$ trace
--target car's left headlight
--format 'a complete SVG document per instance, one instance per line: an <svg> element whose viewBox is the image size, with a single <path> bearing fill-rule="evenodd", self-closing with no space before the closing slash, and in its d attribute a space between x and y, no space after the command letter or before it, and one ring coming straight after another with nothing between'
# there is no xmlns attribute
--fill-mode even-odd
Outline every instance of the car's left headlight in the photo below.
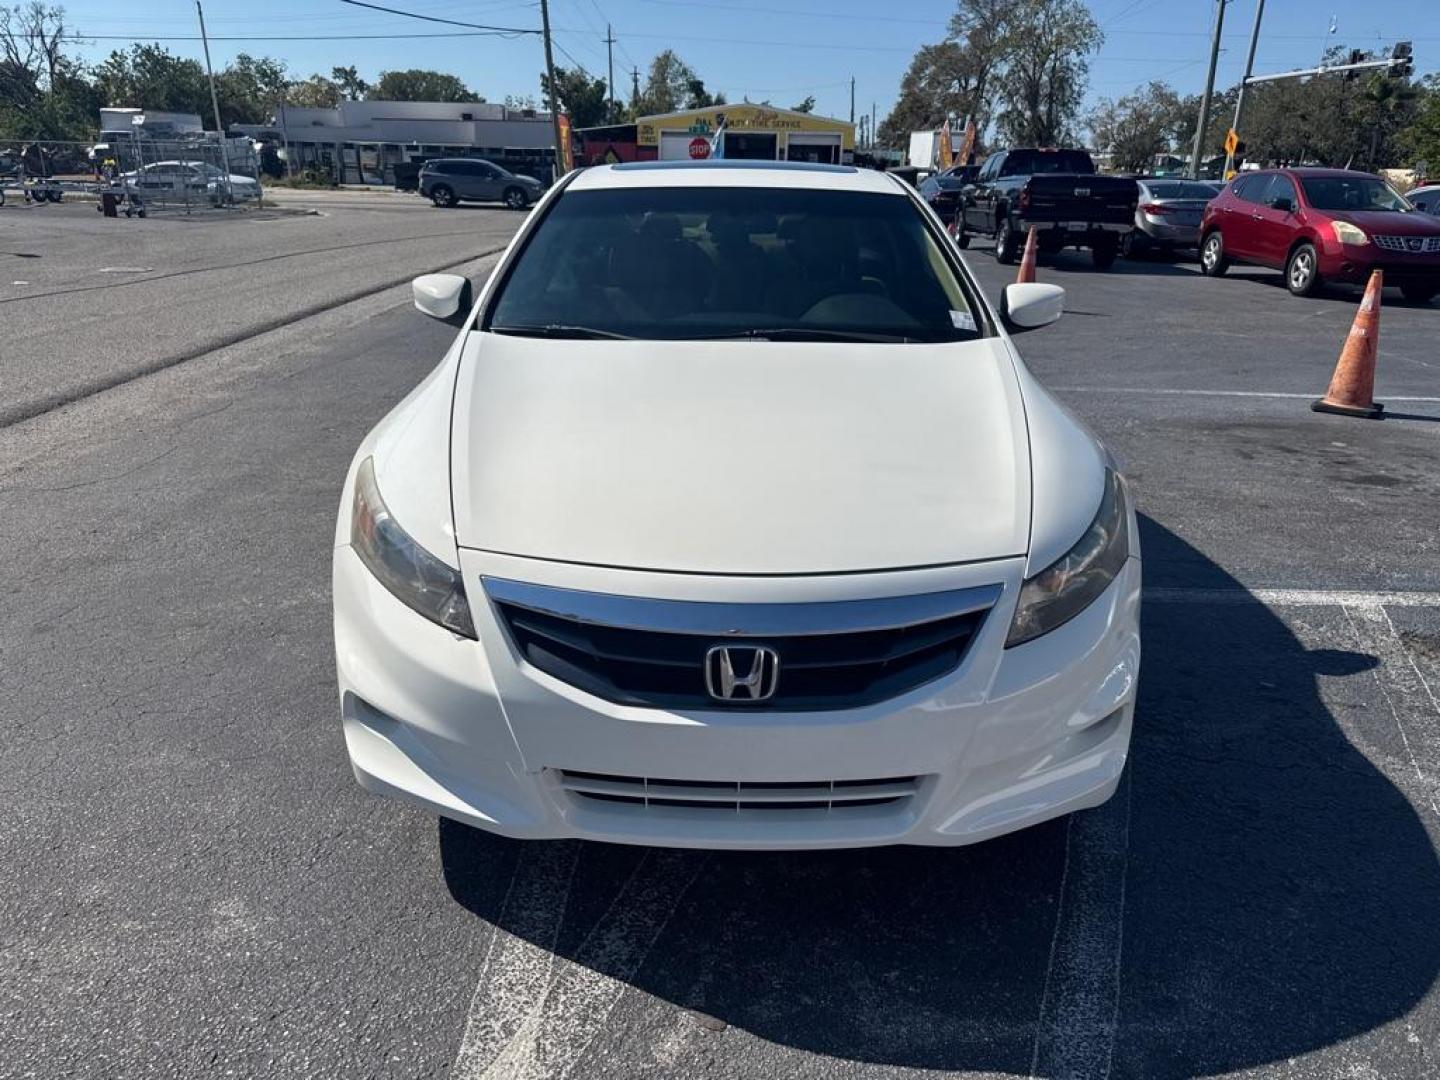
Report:
<svg viewBox="0 0 1440 1080"><path fill-rule="evenodd" d="M1101 503L1097 514L1077 543L1055 562L1022 583L1018 604L1006 642L1007 647L1030 641L1060 626L1080 613L1102 594L1120 573L1129 555L1128 507L1123 482L1115 471L1107 468Z"/></svg>
<svg viewBox="0 0 1440 1080"><path fill-rule="evenodd" d="M370 572L397 598L421 615L457 634L473 639L477 637L460 573L423 548L398 525L382 499L375 478L373 458L366 457L357 471L352 509L351 545Z"/></svg>
<svg viewBox="0 0 1440 1080"><path fill-rule="evenodd" d="M1355 245L1365 245L1368 241L1368 236L1361 228L1345 221L1336 220L1331 222L1332 231L1336 237L1342 244Z"/></svg>

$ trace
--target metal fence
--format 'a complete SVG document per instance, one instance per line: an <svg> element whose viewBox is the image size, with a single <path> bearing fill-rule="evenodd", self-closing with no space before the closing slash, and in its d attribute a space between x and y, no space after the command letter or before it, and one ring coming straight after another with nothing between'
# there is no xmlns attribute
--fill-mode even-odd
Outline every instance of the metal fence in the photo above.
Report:
<svg viewBox="0 0 1440 1080"><path fill-rule="evenodd" d="M201 213L259 206L262 195L258 157L249 139L190 138L160 139L121 133L90 142L0 141L0 205L11 199L39 205L64 201L67 196L94 198L127 214L158 212Z"/></svg>

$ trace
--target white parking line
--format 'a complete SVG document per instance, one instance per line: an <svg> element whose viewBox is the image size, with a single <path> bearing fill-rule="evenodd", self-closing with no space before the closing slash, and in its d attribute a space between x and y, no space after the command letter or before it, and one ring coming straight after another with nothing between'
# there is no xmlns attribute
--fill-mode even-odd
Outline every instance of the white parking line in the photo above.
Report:
<svg viewBox="0 0 1440 1080"><path fill-rule="evenodd" d="M1432 811L1440 817L1440 796L1436 793L1440 780L1428 773L1416 751L1415 741L1432 752L1440 752L1440 703L1383 607L1371 604L1346 605L1344 612L1358 639L1359 647L1374 656L1380 662L1374 673L1384 701L1394 722L1406 754Z"/></svg>
<svg viewBox="0 0 1440 1080"><path fill-rule="evenodd" d="M1067 393L1098 393L1112 395L1198 396L1313 400L1322 395L1322 391L1307 393L1250 391L1235 390L1127 387L1077 386L1051 386L1050 391ZM1384 402L1440 403L1440 396L1413 396L1380 394Z"/></svg>
<svg viewBox="0 0 1440 1080"><path fill-rule="evenodd" d="M1130 770L1125 771L1117 796L1098 808L1070 816L1067 822L1065 855L1054 931L1047 965L1029 1075L1033 1077L1103 1079L1110 1074L1118 1016L1130 810Z"/></svg>
<svg viewBox="0 0 1440 1080"><path fill-rule="evenodd" d="M562 1080L576 1067L703 866L705 858L689 851L647 850L606 911L577 949L573 962L555 958L553 951L573 867L545 866L520 874L505 907L502 926L519 919L529 923L522 940L497 928L499 962L488 961L482 968L453 1075L476 1080ZM539 904L539 913L526 911L528 904ZM564 891L554 888L563 876Z"/></svg>
<svg viewBox="0 0 1440 1080"><path fill-rule="evenodd" d="M1326 606L1355 607L1440 607L1440 592L1399 590L1391 591L1369 591L1336 589L1208 588L1160 588L1144 588L1143 599L1151 603L1198 604L1220 604L1259 603L1269 606L1321 607Z"/></svg>
<svg viewBox="0 0 1440 1080"><path fill-rule="evenodd" d="M486 958L482 964L453 1071L455 1078L475 1078L497 1074L493 1070L511 1046L528 1044L550 985L556 944L581 846L575 842L528 844L521 849Z"/></svg>

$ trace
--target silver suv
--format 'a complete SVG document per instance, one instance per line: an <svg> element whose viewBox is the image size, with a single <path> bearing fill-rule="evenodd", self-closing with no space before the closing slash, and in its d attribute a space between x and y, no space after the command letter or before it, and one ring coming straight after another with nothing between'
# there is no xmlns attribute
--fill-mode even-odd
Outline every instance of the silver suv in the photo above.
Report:
<svg viewBox="0 0 1440 1080"><path fill-rule="evenodd" d="M545 186L531 177L514 174L486 160L470 158L432 159L422 166L418 179L419 192L439 207L453 207L462 201L500 202L513 209L523 209L540 196Z"/></svg>

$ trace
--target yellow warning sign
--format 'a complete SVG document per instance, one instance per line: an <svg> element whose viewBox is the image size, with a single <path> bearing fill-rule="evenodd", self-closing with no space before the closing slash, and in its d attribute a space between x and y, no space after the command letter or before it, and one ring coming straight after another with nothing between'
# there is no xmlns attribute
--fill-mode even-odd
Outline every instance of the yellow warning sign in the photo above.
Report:
<svg viewBox="0 0 1440 1080"><path fill-rule="evenodd" d="M1228 130L1223 147L1228 155L1234 155L1239 144L1239 138L1237 132L1232 128Z"/></svg>

